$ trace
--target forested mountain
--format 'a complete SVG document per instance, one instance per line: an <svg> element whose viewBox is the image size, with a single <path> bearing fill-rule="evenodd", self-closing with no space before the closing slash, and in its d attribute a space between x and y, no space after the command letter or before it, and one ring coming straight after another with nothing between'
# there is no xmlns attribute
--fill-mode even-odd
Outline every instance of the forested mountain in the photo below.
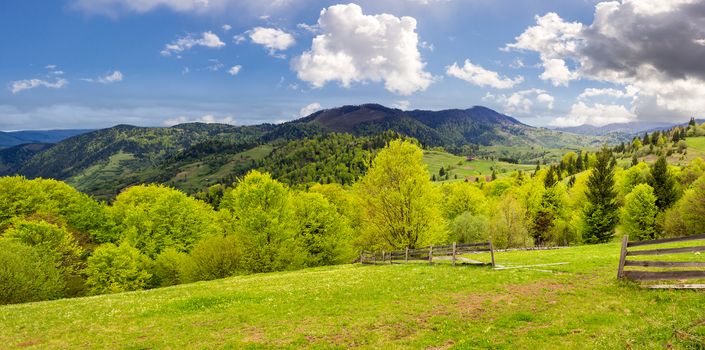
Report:
<svg viewBox="0 0 705 350"><path fill-rule="evenodd" d="M90 130L76 129L78 130L46 130L26 131L4 132L0 131L0 148L5 148L30 143L55 143L63 140L67 138L92 131Z"/></svg>
<svg viewBox="0 0 705 350"><path fill-rule="evenodd" d="M124 188L137 183L165 183L193 193L216 183L228 183L252 169L259 169L272 173L275 178L292 185L320 182L351 183L364 174L374 153L392 138L404 137L418 140L425 147L440 147L459 156L472 154L533 164L551 155L550 149L575 149L600 145L606 139L571 134L525 125L513 118L484 107L438 111L404 111L373 104L348 106L320 111L301 119L277 125L234 126L218 124L189 123L167 128L155 128L120 125L71 137L52 146L26 146L0 153L0 175L20 174L32 178L40 177L64 180L82 191L104 198L111 198Z"/></svg>

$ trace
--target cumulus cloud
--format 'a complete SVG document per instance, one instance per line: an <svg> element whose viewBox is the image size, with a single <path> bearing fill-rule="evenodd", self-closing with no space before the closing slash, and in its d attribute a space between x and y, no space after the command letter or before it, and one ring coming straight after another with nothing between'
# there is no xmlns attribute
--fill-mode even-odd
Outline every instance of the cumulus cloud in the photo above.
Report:
<svg viewBox="0 0 705 350"><path fill-rule="evenodd" d="M568 116L564 117L558 117L551 122L552 126L563 127L577 126L587 124L597 126L602 126L614 123L627 123L636 120L636 114L622 105L614 104L600 104L602 103L587 104L583 101L579 101L572 106Z"/></svg>
<svg viewBox="0 0 705 350"><path fill-rule="evenodd" d="M555 98L544 90L534 88L515 92L511 94L500 94L496 95L488 92L483 99L484 100L496 103L502 106L504 113L509 114L526 116L530 116L535 106L539 106L545 110L553 110Z"/></svg>
<svg viewBox="0 0 705 350"><path fill-rule="evenodd" d="M96 79L91 78L81 79L81 80L89 82L105 84L109 84L122 81L123 79L123 74L119 71L116 70L111 73L101 77L95 78Z"/></svg>
<svg viewBox="0 0 705 350"><path fill-rule="evenodd" d="M235 65L228 70L228 74L232 75L233 76L237 75L241 71L242 67L241 65Z"/></svg>
<svg viewBox="0 0 705 350"><path fill-rule="evenodd" d="M232 29L232 26L228 24L225 24L221 26L222 30L227 32L228 31Z"/></svg>
<svg viewBox="0 0 705 350"><path fill-rule="evenodd" d="M275 28L256 27L248 31L249 39L254 43L264 46L268 51L270 55L275 56L277 51L281 51L287 49L295 44L295 39L293 35L282 30Z"/></svg>
<svg viewBox="0 0 705 350"><path fill-rule="evenodd" d="M299 78L317 88L323 87L328 81L338 81L342 86L347 87L356 82L375 81L384 81L386 89L397 94L405 95L424 90L434 81L432 75L424 70L425 65L418 50L418 36L416 32L416 20L411 17L397 17L389 14L365 15L361 7L355 4L329 6L321 11L317 24L319 32L313 39L311 49L292 60L292 66Z"/></svg>
<svg viewBox="0 0 705 350"><path fill-rule="evenodd" d="M705 47L701 44L705 38L705 2L693 0L624 0L598 3L595 7L594 21L588 25L563 20L559 15L552 13L536 17L536 25L528 28L511 43L505 49L538 52L545 70L540 78L549 80L555 85L566 85L568 81L576 79L587 79L610 83L623 87L634 93L635 105L657 106L672 113L686 115L700 113L705 109L705 55ZM632 109L606 108L603 104L601 111L617 113L621 121L629 116L625 111L633 114ZM575 109L585 111L584 105Z"/></svg>
<svg viewBox="0 0 705 350"><path fill-rule="evenodd" d="M68 83L67 79L63 79L59 78L52 82L50 81L39 79L31 79L15 81L11 82L9 89L14 95L24 90L33 89L39 87L43 87L57 89L65 87Z"/></svg>
<svg viewBox="0 0 705 350"><path fill-rule="evenodd" d="M209 114L196 118L192 118L184 116L180 116L166 120L162 123L166 126L170 126L187 123L196 123L219 124L227 124L234 125L235 123L234 119L230 116L226 116L221 118L216 117L210 114Z"/></svg>
<svg viewBox="0 0 705 350"><path fill-rule="evenodd" d="M457 64L457 62L446 68L446 74L466 81L478 86L483 87L487 86L498 89L508 89L523 82L523 77L519 76L513 79L505 76L501 76L496 72L488 70L478 65L473 64L469 59L466 59L462 67Z"/></svg>
<svg viewBox="0 0 705 350"><path fill-rule="evenodd" d="M315 102L315 103L308 104L308 105L300 109L299 113L299 117L305 117L321 109L322 107L320 103Z"/></svg>
<svg viewBox="0 0 705 350"><path fill-rule="evenodd" d="M180 38L171 43L166 45L164 49L161 51L161 55L166 56L170 56L173 54L177 54L191 49L196 46L201 46L211 48L220 48L226 45L223 43L218 36L210 31L207 32L203 32L200 37L195 37L191 34Z"/></svg>

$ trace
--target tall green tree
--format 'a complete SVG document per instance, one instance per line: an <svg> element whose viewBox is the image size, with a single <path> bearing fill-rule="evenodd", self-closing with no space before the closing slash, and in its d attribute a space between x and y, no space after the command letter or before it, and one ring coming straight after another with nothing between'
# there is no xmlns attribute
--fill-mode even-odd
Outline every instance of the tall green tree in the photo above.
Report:
<svg viewBox="0 0 705 350"><path fill-rule="evenodd" d="M588 180L586 198L588 202L585 206L583 211L584 227L583 238L586 243L600 243L609 241L614 236L614 230L618 222L618 214L617 193L615 189L614 170L614 164L612 161L612 154L608 147L603 147L601 151L596 154L596 161Z"/></svg>
<svg viewBox="0 0 705 350"><path fill-rule="evenodd" d="M655 239L656 234L656 216L658 213L658 208L656 204L657 198L654 194L653 188L647 184L638 184L625 198L625 204L622 210L622 222L625 233L629 235L630 239L643 240Z"/></svg>
<svg viewBox="0 0 705 350"><path fill-rule="evenodd" d="M411 248L444 241L446 237L445 222L438 207L439 197L428 177L426 167L423 162L423 152L419 147L408 141L395 140L390 142L386 148L379 152L368 172L358 184L357 191L365 211L365 225L369 233L383 246L399 249L407 247Z"/></svg>
<svg viewBox="0 0 705 350"><path fill-rule="evenodd" d="M665 156L661 155L657 160L652 167L649 182L657 198L656 204L660 210L665 210L674 204L678 198L678 191L676 181L673 175L670 174Z"/></svg>

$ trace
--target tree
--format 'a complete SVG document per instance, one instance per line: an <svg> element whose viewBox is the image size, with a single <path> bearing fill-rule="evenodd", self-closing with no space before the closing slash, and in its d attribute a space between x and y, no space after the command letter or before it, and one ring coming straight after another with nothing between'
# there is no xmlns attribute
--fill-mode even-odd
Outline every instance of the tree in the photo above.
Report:
<svg viewBox="0 0 705 350"><path fill-rule="evenodd" d="M11 221L11 226L4 234L4 238L16 241L36 248L45 255L50 257L57 262L57 267L63 271L69 273L74 271L75 265L79 262L82 251L74 238L65 228L43 221L32 221L16 218Z"/></svg>
<svg viewBox="0 0 705 350"><path fill-rule="evenodd" d="M670 207L678 199L678 192L675 178L670 174L665 156L661 155L651 168L651 172L649 180L649 184L653 187L657 199L656 204L662 211Z"/></svg>
<svg viewBox="0 0 705 350"><path fill-rule="evenodd" d="M293 249L292 214L292 209L289 190L285 185L273 179L269 174L252 171L239 181L236 187L225 194L221 202L221 209L229 213L234 230L247 253L243 258L243 263L246 270L252 272L266 272L279 270L287 268L291 262L287 260L287 251Z"/></svg>
<svg viewBox="0 0 705 350"><path fill-rule="evenodd" d="M295 194L292 199L294 204L294 238L300 248L305 254L304 265L308 267L330 265L349 262L353 260L357 253L353 252L351 245L352 231L347 221L336 210L322 194L301 192Z"/></svg>
<svg viewBox="0 0 705 350"><path fill-rule="evenodd" d="M597 153L595 165L588 180L588 190L586 194L587 203L584 209L584 229L583 238L586 243L601 243L609 241L614 235L614 229L618 222L618 206L616 200L617 194L614 188L615 183L614 178L614 168L611 151L607 147L603 147L601 151Z"/></svg>
<svg viewBox="0 0 705 350"><path fill-rule="evenodd" d="M205 203L188 196L180 191L159 185L140 185L132 187L119 194L109 211L117 225L116 233L110 242L114 243L123 240L129 241L131 245L151 258L155 257L163 250L170 247L183 252L188 252L196 242L205 236L223 234L223 229L214 211Z"/></svg>
<svg viewBox="0 0 705 350"><path fill-rule="evenodd" d="M50 256L44 254L39 249L21 243L14 240L0 239L0 304L6 304L53 299L63 296L65 284L61 272L55 268L56 261Z"/></svg>
<svg viewBox="0 0 705 350"><path fill-rule="evenodd" d="M689 234L702 234L705 230L705 220L702 219L705 217L705 174L695 181L684 194L682 199L678 203L679 210L680 214Z"/></svg>
<svg viewBox="0 0 705 350"><path fill-rule="evenodd" d="M484 213L486 210L486 199L484 193L475 186L464 182L452 182L440 186L440 189L442 201L441 206L443 214L447 220L451 220L463 213L468 212L475 214Z"/></svg>
<svg viewBox="0 0 705 350"><path fill-rule="evenodd" d="M86 282L92 294L96 294L115 293L143 289L147 287L152 276L148 271L150 267L150 260L127 242L124 242L118 246L111 243L107 243L99 246L87 260L87 264L86 273L88 277Z"/></svg>
<svg viewBox="0 0 705 350"><path fill-rule="evenodd" d="M245 272L242 262L243 257L246 253L235 235L217 235L219 236L206 237L196 245L190 254L191 261L183 261L182 264L186 264L186 269L191 262L191 270L187 272L187 279L191 281L210 280L228 277Z"/></svg>
<svg viewBox="0 0 705 350"><path fill-rule="evenodd" d="M654 239L656 235L656 217L659 210L656 204L657 198L654 194L653 188L647 184L638 184L625 198L625 204L622 210L622 221L625 233L637 240L643 240Z"/></svg>
<svg viewBox="0 0 705 350"><path fill-rule="evenodd" d="M470 212L464 212L453 219L449 225L449 230L453 241L460 243L472 243L483 242L489 240L489 221L487 217L481 214L477 215Z"/></svg>
<svg viewBox="0 0 705 350"><path fill-rule="evenodd" d="M391 248L402 249L406 247L413 248L427 244L437 243L445 240L445 222L438 207L439 197L428 178L426 168L423 162L423 152L419 147L408 141L395 140L390 142L377 156L368 172L357 185L356 190L361 199L361 204L365 211L365 225L368 231L380 244Z"/></svg>

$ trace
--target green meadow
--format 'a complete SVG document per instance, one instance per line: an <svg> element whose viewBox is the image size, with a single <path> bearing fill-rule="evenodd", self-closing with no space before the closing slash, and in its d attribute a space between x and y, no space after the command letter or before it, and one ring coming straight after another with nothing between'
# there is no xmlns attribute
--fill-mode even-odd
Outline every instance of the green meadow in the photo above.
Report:
<svg viewBox="0 0 705 350"><path fill-rule="evenodd" d="M705 339L705 294L696 291L650 290L616 279L619 249L615 243L540 251L496 252L496 263L505 267L541 264L566 263L539 267L493 270L489 267L453 266L446 264L343 265L294 271L251 275L150 290L0 307L0 343L10 348L103 348L145 349L149 348L322 349L478 349L700 349ZM478 254L471 258L486 261L490 256ZM687 259L700 259L694 254Z"/></svg>

